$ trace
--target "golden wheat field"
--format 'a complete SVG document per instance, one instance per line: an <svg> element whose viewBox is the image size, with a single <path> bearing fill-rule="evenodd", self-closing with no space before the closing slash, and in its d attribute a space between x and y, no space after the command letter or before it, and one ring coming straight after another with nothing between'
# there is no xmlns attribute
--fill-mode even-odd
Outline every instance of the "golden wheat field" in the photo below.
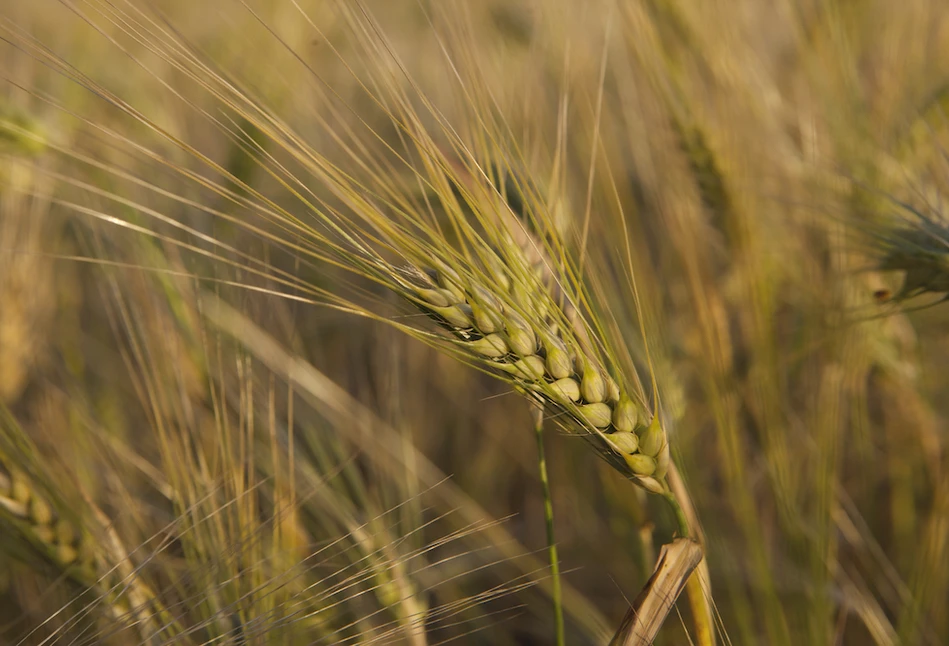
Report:
<svg viewBox="0 0 949 646"><path fill-rule="evenodd" d="M0 644L441 645L934 645L949 644L949 326L949 49L949 3L939 0L0 0Z"/></svg>

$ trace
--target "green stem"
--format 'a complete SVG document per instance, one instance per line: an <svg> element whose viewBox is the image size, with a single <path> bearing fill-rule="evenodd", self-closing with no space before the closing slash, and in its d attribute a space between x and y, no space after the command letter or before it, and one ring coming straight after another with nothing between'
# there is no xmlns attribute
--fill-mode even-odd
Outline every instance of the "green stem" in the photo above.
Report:
<svg viewBox="0 0 949 646"><path fill-rule="evenodd" d="M700 563L696 571L692 572L686 585L687 594L692 608L696 633L695 643L699 646L715 646L715 629L710 606L703 587L699 568L703 567ZM668 488L668 484L664 482L666 490L662 495L671 506L677 521L679 534L684 538L696 539L692 534L687 516L672 490Z"/></svg>
<svg viewBox="0 0 949 646"><path fill-rule="evenodd" d="M564 646L565 640L561 584L558 554L554 534L554 527L553 508L546 463L543 439L543 411L538 408L535 412L535 434L537 443L539 470L544 499L544 510L546 525L546 534L553 586L552 597L554 605L556 640L557 646Z"/></svg>
<svg viewBox="0 0 949 646"><path fill-rule="evenodd" d="M678 530L680 535L685 538L691 538L691 533L690 526L686 516L681 506L672 491L668 490L662 494L672 508L675 515L678 526Z"/></svg>

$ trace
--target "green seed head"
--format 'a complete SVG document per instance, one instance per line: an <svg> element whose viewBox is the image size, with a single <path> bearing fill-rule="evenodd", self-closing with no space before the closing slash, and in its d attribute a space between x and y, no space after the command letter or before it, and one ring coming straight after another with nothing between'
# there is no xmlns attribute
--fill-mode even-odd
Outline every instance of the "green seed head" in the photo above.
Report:
<svg viewBox="0 0 949 646"><path fill-rule="evenodd" d="M576 402L580 400L580 386L573 378L562 378L550 384L551 395L560 402L565 404L569 402Z"/></svg>
<svg viewBox="0 0 949 646"><path fill-rule="evenodd" d="M503 284L487 289L474 285L467 285L448 269L428 273L439 288L416 288L416 294L444 327L454 329L459 342L493 368L508 373L519 385L519 389L531 393L542 402L562 405L574 423L606 432L611 447L623 457L637 484L652 492L661 493L665 491L663 480L670 466L670 455L665 432L656 415L643 427L646 411L620 389L619 384L590 357L569 346L555 321L548 321L539 314L539 307L555 304L537 296L532 278L512 272L524 280L507 280L513 273L502 265L495 267L488 259L488 273ZM504 305L509 302L516 304L518 311Z"/></svg>
<svg viewBox="0 0 949 646"><path fill-rule="evenodd" d="M509 348L503 338L496 334L490 334L482 338L467 344L473 351L481 356L488 358L499 358L504 356L509 353Z"/></svg>
<svg viewBox="0 0 949 646"><path fill-rule="evenodd" d="M527 322L521 317L512 312L509 315L506 327L508 338L508 343L513 351L520 356L525 356L534 355L537 350L537 343L535 334Z"/></svg>
<svg viewBox="0 0 949 646"><path fill-rule="evenodd" d="M473 302L471 305L473 318L476 328L484 333L491 333L501 330L501 319L498 313L492 310L490 306Z"/></svg>
<svg viewBox="0 0 949 646"><path fill-rule="evenodd" d="M593 366L591 361L584 361L585 365L581 382L581 393L585 401L592 403L598 403L605 400L607 392L606 383L599 371Z"/></svg>
<svg viewBox="0 0 949 646"><path fill-rule="evenodd" d="M416 293L423 302L431 306L443 307L447 307L454 303L449 299L443 294L444 290L423 288L416 288Z"/></svg>
<svg viewBox="0 0 949 646"><path fill-rule="evenodd" d="M601 429L609 427L611 420L611 411L608 405L601 403L591 403L579 407L580 414L584 420L594 427Z"/></svg>
<svg viewBox="0 0 949 646"><path fill-rule="evenodd" d="M622 453L630 455L636 453L639 445L638 437L634 433L624 432L614 432L607 436L615 448Z"/></svg>
<svg viewBox="0 0 949 646"><path fill-rule="evenodd" d="M630 469L638 476L651 476L656 470L656 462L653 458L638 452L637 454L623 456Z"/></svg>
<svg viewBox="0 0 949 646"><path fill-rule="evenodd" d="M637 405L629 398L623 396L617 404L613 412L613 425L617 431L626 432L632 432L638 423L639 415L639 410Z"/></svg>
<svg viewBox="0 0 949 646"><path fill-rule="evenodd" d="M640 451L645 454L651 457L657 457L666 441L664 432L660 425L659 418L656 414L649 426L640 433Z"/></svg>
<svg viewBox="0 0 949 646"><path fill-rule="evenodd" d="M430 309L456 329L470 329L472 326L470 314L472 309L466 305L452 305L447 307L430 306Z"/></svg>
<svg viewBox="0 0 949 646"><path fill-rule="evenodd" d="M472 290L474 295L468 298L473 314L473 319L477 328L484 333L496 332L502 330L502 321L501 314L504 310L503 303L494 295L482 287L473 286Z"/></svg>
<svg viewBox="0 0 949 646"><path fill-rule="evenodd" d="M512 372L514 375L526 381L530 381L535 382L543 380L545 374L543 360L535 355L530 355L519 360L511 366Z"/></svg>
<svg viewBox="0 0 949 646"><path fill-rule="evenodd" d="M545 344L547 351L546 363L549 374L556 379L566 378L573 374L573 363L562 344L551 342Z"/></svg>
<svg viewBox="0 0 949 646"><path fill-rule="evenodd" d="M451 305L456 305L465 302L463 293L459 297L459 293L445 288L440 288L436 290L442 297L446 301Z"/></svg>
<svg viewBox="0 0 949 646"><path fill-rule="evenodd" d="M437 281L441 287L451 293L454 297L454 302L465 302L465 291L460 287L461 283L456 272L443 266L437 273Z"/></svg>
<svg viewBox="0 0 949 646"><path fill-rule="evenodd" d="M636 478L635 482L651 493L660 494L664 494L665 489L659 480L655 478L646 476L647 477L640 477Z"/></svg>

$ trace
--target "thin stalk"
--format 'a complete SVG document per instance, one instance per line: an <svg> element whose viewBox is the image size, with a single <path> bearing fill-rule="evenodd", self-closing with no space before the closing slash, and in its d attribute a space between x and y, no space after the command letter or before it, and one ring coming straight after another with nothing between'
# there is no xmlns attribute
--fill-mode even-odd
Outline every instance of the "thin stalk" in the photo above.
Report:
<svg viewBox="0 0 949 646"><path fill-rule="evenodd" d="M675 495L672 491L668 490L662 494L672 508L675 515L678 527L678 531L681 537L686 538L692 538L690 526L689 522L684 512Z"/></svg>
<svg viewBox="0 0 949 646"><path fill-rule="evenodd" d="M685 498L685 506L689 506L689 513L679 501L676 491L670 486L663 495L672 508L676 518L679 533L681 537L696 540L702 547L702 558L694 570L689 576L686 586L686 591L693 613L694 627L696 631L696 645L701 646L715 646L714 621L702 583L703 576L707 578L707 571L704 562L704 549L702 533L696 522L690 522L689 515L694 514L688 494L682 486L677 472L674 466L670 469L669 479L678 478L678 490Z"/></svg>
<svg viewBox="0 0 949 646"><path fill-rule="evenodd" d="M554 533L554 527L553 508L546 463L543 439L543 410L535 407L534 414L534 428L538 451L538 465L544 500L544 511L546 526L546 534L552 579L552 598L554 606L556 641L557 646L565 646L564 620L563 616L561 584L558 556Z"/></svg>

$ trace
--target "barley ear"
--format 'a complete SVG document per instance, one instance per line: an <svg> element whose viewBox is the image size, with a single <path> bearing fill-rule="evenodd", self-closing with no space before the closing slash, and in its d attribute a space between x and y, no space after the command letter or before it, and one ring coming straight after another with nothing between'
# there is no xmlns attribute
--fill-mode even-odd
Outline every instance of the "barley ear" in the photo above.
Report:
<svg viewBox="0 0 949 646"><path fill-rule="evenodd" d="M652 414L626 391L576 339L587 336L586 330L574 330L545 290L516 288L526 283L514 269L507 268L509 281L487 284L476 271L410 268L402 274L411 278L406 296L454 337L456 346L480 367L511 382L557 420L566 430L589 439L607 461L638 485L652 492L662 493L668 490L661 480L668 465L667 439L658 415ZM509 291L498 290L504 283L512 286ZM493 274L499 271L498 263L493 263ZM641 426L641 420L650 420L647 425Z"/></svg>
<svg viewBox="0 0 949 646"><path fill-rule="evenodd" d="M76 505L67 505L51 486L52 479L44 476L42 467L30 458L37 453L10 415L0 410L0 440L5 450L0 451L0 523L7 522L19 537L50 565L74 582L90 591L100 600L106 616L142 635L171 634L177 632L176 623L172 616L158 601L156 596L136 572L105 515L87 500ZM96 540L93 536L106 537L106 541Z"/></svg>

